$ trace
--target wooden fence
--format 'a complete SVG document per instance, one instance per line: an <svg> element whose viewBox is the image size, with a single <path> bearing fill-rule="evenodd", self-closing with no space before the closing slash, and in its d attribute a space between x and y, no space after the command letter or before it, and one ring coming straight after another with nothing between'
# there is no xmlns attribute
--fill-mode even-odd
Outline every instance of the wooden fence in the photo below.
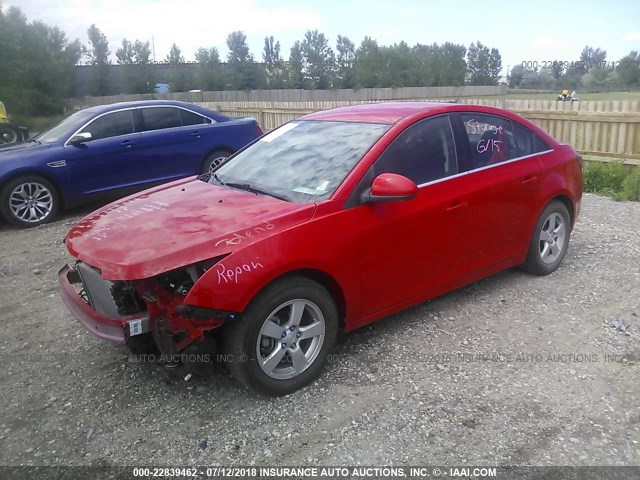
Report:
<svg viewBox="0 0 640 480"><path fill-rule="evenodd" d="M420 100L449 101L456 100L461 103L488 105L508 109L535 122L560 141L574 146L586 160L601 161L622 161L627 164L640 165L640 101L580 101L572 103L554 101L555 94L549 94L548 100L517 100L505 98L490 98L507 93L506 87L465 87L424 87L378 88L354 90L284 90L197 92L156 95L121 95L109 97L88 97L68 100L67 107L74 110L91 106L116 102L149 99L171 99L187 101L208 107L235 118L254 116L265 130L269 130L307 113L324 109L354 104L384 101L401 101Z"/></svg>
<svg viewBox="0 0 640 480"><path fill-rule="evenodd" d="M640 165L640 101L582 101L571 104L549 100L471 99L458 99L462 103L488 105L508 109L536 123L561 142L571 144L588 161L621 161L627 164ZM219 111L224 114L235 118L248 117L256 118L264 130L270 130L300 116L314 111L357 103L364 103L360 101L341 101L319 102L307 101L305 102L196 102L199 104Z"/></svg>
<svg viewBox="0 0 640 480"><path fill-rule="evenodd" d="M416 87L375 88L319 90L289 89L266 90L230 91L198 91L158 94L139 94L73 98L66 101L67 109L72 111L92 106L122 102L158 99L177 100L195 103L208 102L275 102L279 103L288 102L326 102L347 101L360 102L411 99L420 99L480 97L504 95L508 93L508 87L504 85L498 86L466 86Z"/></svg>

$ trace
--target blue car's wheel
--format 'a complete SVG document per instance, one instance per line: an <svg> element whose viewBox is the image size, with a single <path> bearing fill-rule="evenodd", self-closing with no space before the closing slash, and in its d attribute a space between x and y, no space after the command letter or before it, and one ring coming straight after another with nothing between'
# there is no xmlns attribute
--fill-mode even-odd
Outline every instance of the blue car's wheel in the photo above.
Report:
<svg viewBox="0 0 640 480"><path fill-rule="evenodd" d="M59 197L55 188L51 183L44 179L36 176L24 176L12 180L5 185L0 196L0 211L6 220L19 227L34 227L51 221L55 216L59 208Z"/></svg>
<svg viewBox="0 0 640 480"><path fill-rule="evenodd" d="M208 155L203 165L202 173L210 173L222 163L232 154L227 151L221 150L217 150Z"/></svg>

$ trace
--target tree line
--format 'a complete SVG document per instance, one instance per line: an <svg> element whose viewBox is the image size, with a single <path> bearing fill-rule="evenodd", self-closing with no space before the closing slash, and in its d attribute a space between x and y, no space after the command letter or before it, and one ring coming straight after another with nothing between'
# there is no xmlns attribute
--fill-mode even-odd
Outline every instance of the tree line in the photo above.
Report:
<svg viewBox="0 0 640 480"><path fill-rule="evenodd" d="M13 6L4 11L0 3L0 98L14 114L45 115L60 112L64 99L77 94L74 71L80 64L89 69L87 94L97 96L125 93L153 93L158 82L166 82L174 92L196 89L207 91L287 88L312 89L424 86L498 85L503 65L499 50L476 42L467 46L450 42L408 45L405 41L384 46L371 37L365 37L358 46L348 36L338 35L334 44L319 30L310 30L286 52L282 51L280 42L272 36L266 36L260 58L253 57L243 31L234 31L226 38L227 54L223 59L215 46L197 48L194 62L186 62L182 49L174 43L167 56L159 62L154 61L149 41L124 39L114 52L115 61L106 35L94 24L87 29L88 45L69 39L62 30L39 21L29 22L20 9ZM577 62L558 61L541 64L525 61L509 70L507 80L511 88L554 89L621 89L640 88L640 56L635 50L617 62L608 62L605 51L586 46ZM114 64L121 72L121 82L114 79Z"/></svg>
<svg viewBox="0 0 640 480"><path fill-rule="evenodd" d="M97 96L124 93L153 93L158 82L168 82L172 91L272 89L290 88L315 89L420 86L495 85L499 81L502 63L499 51L476 42L468 46L453 43L409 45L405 42L382 46L373 38L366 36L358 46L346 36L338 35L334 46L322 31L310 30L291 47L287 56L274 36L266 36L260 58L255 58L247 43L247 36L241 31L233 31L226 39L228 53L223 59L216 47L201 47L195 53L195 62L187 62L181 49L174 43L169 53L161 62L154 61L149 41L124 39L113 53L106 35L94 24L87 29L89 43L85 46L77 39L71 41L59 27L51 27L40 21L29 22L20 9L13 6L4 11L0 3L0 88L2 99L12 112L30 115L45 115L59 112L65 99L75 94L74 68L82 64L89 67L88 94ZM112 65L119 65L123 82L115 82ZM160 62L169 68L156 68Z"/></svg>
<svg viewBox="0 0 640 480"><path fill-rule="evenodd" d="M282 53L280 43L271 36L266 37L260 59L256 59L250 51L245 33L234 30L226 39L228 53L224 61L216 47L200 48L195 52L195 63L187 63L181 49L174 42L167 57L160 62L153 62L149 42L123 40L122 44L115 52L118 64L124 67L124 93L151 93L157 81L167 81L174 93L193 89L208 90L282 89L286 88L315 89L421 86L494 85L498 83L502 66L499 51L477 42L467 47L452 43L409 46L406 41L386 46L367 36L358 46L346 36L338 35L334 49L325 34L316 30L308 30L303 39L295 42L286 58ZM106 36L93 24L88 30L90 47L88 54L92 70L89 91L91 95L108 95L114 93L114 85L109 83L110 50ZM153 65L159 63L168 67L166 78L160 78Z"/></svg>

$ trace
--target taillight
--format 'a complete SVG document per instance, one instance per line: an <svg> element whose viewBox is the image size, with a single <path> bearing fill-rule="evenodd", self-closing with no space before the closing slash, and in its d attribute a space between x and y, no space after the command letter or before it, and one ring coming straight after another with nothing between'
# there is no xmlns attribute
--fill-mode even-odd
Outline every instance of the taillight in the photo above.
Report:
<svg viewBox="0 0 640 480"><path fill-rule="evenodd" d="M576 160L581 170L582 172L583 170L583 158L579 155L577 155Z"/></svg>
<svg viewBox="0 0 640 480"><path fill-rule="evenodd" d="M256 126L256 130L259 136L260 136L264 133L259 124L257 123L254 125Z"/></svg>

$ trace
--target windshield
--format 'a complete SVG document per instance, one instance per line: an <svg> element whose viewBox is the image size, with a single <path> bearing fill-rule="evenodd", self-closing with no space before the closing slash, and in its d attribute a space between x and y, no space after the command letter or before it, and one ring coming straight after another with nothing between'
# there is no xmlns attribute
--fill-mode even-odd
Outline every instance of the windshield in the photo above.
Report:
<svg viewBox="0 0 640 480"><path fill-rule="evenodd" d="M390 125L365 123L317 121L295 121L286 124L264 136L257 142L231 159L216 170L214 175L208 180L212 183L219 182L233 187L245 189L301 203L318 201L330 197L362 157L381 136L389 129Z"/></svg>
<svg viewBox="0 0 640 480"><path fill-rule="evenodd" d="M66 138L87 122L94 114L84 111L79 111L66 118L56 126L36 137L36 140L42 143L54 143Z"/></svg>

